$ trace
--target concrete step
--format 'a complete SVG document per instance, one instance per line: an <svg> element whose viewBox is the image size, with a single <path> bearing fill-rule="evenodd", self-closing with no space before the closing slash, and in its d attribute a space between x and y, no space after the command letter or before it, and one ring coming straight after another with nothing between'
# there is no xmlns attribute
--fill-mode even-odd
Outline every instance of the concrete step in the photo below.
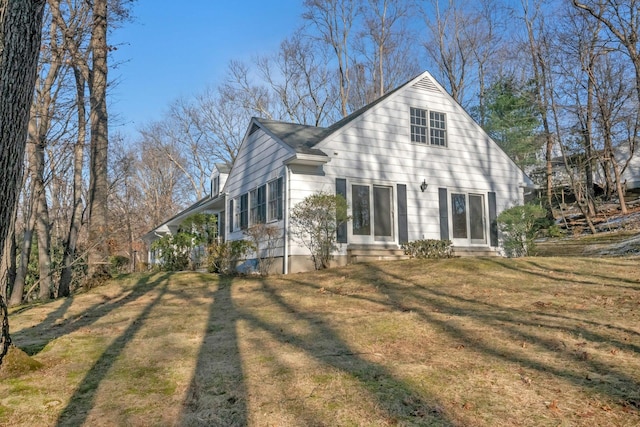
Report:
<svg viewBox="0 0 640 427"><path fill-rule="evenodd" d="M381 260L396 260L409 259L408 255L405 255L403 250L396 245L349 245L347 249L348 261L350 263Z"/></svg>
<svg viewBox="0 0 640 427"><path fill-rule="evenodd" d="M455 245L452 249L453 256L458 257L496 257L500 255L496 248L490 247L455 247Z"/></svg>

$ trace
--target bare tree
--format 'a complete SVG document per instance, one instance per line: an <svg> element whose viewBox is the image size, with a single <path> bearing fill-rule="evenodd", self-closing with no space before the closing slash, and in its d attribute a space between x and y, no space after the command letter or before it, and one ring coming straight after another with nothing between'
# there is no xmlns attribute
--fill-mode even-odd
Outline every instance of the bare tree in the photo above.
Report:
<svg viewBox="0 0 640 427"><path fill-rule="evenodd" d="M108 0L94 0L92 8L92 30L90 43L92 55L92 65L88 80L90 104L90 163L89 168L90 172L88 206L89 239L91 246L89 253L89 277L98 278L107 274L106 266L108 255L108 249L105 239L108 228L108 198L109 190L108 167L108 120L106 96L107 92L107 59L108 49L107 38Z"/></svg>
<svg viewBox="0 0 640 427"><path fill-rule="evenodd" d="M172 162L167 162L167 150L173 150L171 155L177 158L181 155L170 144L168 148L157 145L159 140L150 138L148 134L142 134L140 139L133 143L131 149L135 156L135 175L132 179L133 183L140 193L140 204L143 210L140 215L144 222L146 231L159 224L169 216L171 212L176 212L185 207L190 200L191 194L191 186L181 169Z"/></svg>
<svg viewBox="0 0 640 427"><path fill-rule="evenodd" d="M410 30L408 25L410 16L411 6L406 0L367 0L362 9L362 25L356 33L351 79L350 108L355 110L373 101L399 85L416 76L420 71L418 63L419 53L416 47L416 38Z"/></svg>
<svg viewBox="0 0 640 427"><path fill-rule="evenodd" d="M257 68L261 77L273 93L274 106L275 114L279 119L298 123L318 126L331 122L334 118L332 114L336 100L335 94L332 89L331 78L327 65L329 59L325 49L318 49L298 31L291 37L283 41L277 53L271 56L264 56L256 59Z"/></svg>
<svg viewBox="0 0 640 427"><path fill-rule="evenodd" d="M30 107L36 76L38 52L39 52L44 4L44 0L0 0L0 124L0 198L0 248L3 252L0 256L0 260L4 258L5 241L11 233L9 229L14 220L23 168L23 156L25 148ZM0 365L10 343L8 315L4 299L0 295Z"/></svg>
<svg viewBox="0 0 640 427"><path fill-rule="evenodd" d="M424 19L428 37L424 42L425 51L428 57L437 67L451 96L458 102L464 105L465 88L469 85L468 79L470 71L470 62L473 61L476 42L474 38L468 38L463 30L466 26L473 25L473 21L478 18L467 14L454 2L450 0L443 6L440 0L431 0L425 3Z"/></svg>
<svg viewBox="0 0 640 427"><path fill-rule="evenodd" d="M551 213L553 203L553 168L554 146L554 134L552 130L552 120L550 116L552 95L551 80L551 65L549 61L551 57L551 48L544 16L542 12L543 1L535 1L532 8L527 0L522 0L522 18L526 31L526 46L533 76L534 92L543 127L542 131L545 140L546 188L547 207Z"/></svg>
<svg viewBox="0 0 640 427"><path fill-rule="evenodd" d="M83 189L83 177L82 177L87 126L86 123L85 93L86 83L80 70L74 66L74 76L76 92L77 124L77 134L73 152L73 173L72 196L73 204L67 232L63 245L63 252L62 267L58 287L58 297L66 297L70 295L72 276L72 270L83 217L84 207L82 199Z"/></svg>
<svg viewBox="0 0 640 427"><path fill-rule="evenodd" d="M349 113L348 108L351 86L351 80L350 70L352 63L351 51L352 45L352 32L357 17L361 9L360 0L305 0L304 4L305 10L303 18L313 25L318 34L316 38L330 48L334 52L338 70L340 110L343 117Z"/></svg>
<svg viewBox="0 0 640 427"><path fill-rule="evenodd" d="M586 1L572 0L575 7L586 11L597 20L604 24L609 31L620 43L627 52L635 71L636 94L640 105L640 51L639 47L640 39L640 0L600 0Z"/></svg>

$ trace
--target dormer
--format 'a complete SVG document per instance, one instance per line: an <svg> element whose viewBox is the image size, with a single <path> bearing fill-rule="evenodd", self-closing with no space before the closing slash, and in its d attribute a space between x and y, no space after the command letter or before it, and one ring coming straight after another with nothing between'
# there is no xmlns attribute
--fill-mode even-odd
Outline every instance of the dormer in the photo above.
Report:
<svg viewBox="0 0 640 427"><path fill-rule="evenodd" d="M211 175L211 181L210 196L212 199L218 197L225 184L230 172L230 166L225 163L216 163Z"/></svg>

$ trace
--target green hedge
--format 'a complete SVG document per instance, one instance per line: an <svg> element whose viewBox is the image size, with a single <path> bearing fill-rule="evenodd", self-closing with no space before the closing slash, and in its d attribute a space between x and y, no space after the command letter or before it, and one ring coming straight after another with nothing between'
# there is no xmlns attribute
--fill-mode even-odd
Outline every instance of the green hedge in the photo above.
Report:
<svg viewBox="0 0 640 427"><path fill-rule="evenodd" d="M405 254L413 258L423 259L428 258L448 258L452 257L452 242L449 240L440 240L428 239L424 240L417 240L401 244Z"/></svg>

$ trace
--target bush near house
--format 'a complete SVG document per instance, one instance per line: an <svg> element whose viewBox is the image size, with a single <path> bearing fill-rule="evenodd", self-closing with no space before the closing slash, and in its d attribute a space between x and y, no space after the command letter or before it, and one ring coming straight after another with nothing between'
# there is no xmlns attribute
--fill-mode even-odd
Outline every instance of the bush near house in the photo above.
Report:
<svg viewBox="0 0 640 427"><path fill-rule="evenodd" d="M443 240L427 239L425 240L419 240L403 243L401 247L404 251L405 255L409 255L412 258L424 259L431 258L448 258L452 257L452 242L449 240Z"/></svg>
<svg viewBox="0 0 640 427"><path fill-rule="evenodd" d="M188 216L180 226L177 233L172 235L167 235L156 241L152 244L151 248L159 252L160 266L163 271L180 271L188 269L191 264L191 256L195 248L204 245L210 245L214 243L217 236L216 216L212 214L199 213ZM199 260L195 260L195 264L199 264Z"/></svg>
<svg viewBox="0 0 640 427"><path fill-rule="evenodd" d="M535 255L535 245L534 240L539 230L543 228L545 224L544 222L547 213L545 209L538 205L534 204L527 204L519 206L515 206L504 211L497 217L498 226L503 235L505 252L508 257L518 257L531 255Z"/></svg>
<svg viewBox="0 0 640 427"><path fill-rule="evenodd" d="M207 267L207 271L212 273L231 274L235 272L236 265L240 260L245 258L248 253L254 249L253 243L245 240L237 240L233 241L219 242L211 244L208 248Z"/></svg>
<svg viewBox="0 0 640 427"><path fill-rule="evenodd" d="M257 272L261 275L268 275L272 267L275 260L275 251L281 240L281 230L276 226L260 223L251 226L243 233L249 237L257 262Z"/></svg>
<svg viewBox="0 0 640 427"><path fill-rule="evenodd" d="M340 195L335 195L324 192L315 192L293 207L291 214L292 233L310 252L316 270L328 268L333 253L336 249L337 231L340 225L348 221L347 208L347 201Z"/></svg>

